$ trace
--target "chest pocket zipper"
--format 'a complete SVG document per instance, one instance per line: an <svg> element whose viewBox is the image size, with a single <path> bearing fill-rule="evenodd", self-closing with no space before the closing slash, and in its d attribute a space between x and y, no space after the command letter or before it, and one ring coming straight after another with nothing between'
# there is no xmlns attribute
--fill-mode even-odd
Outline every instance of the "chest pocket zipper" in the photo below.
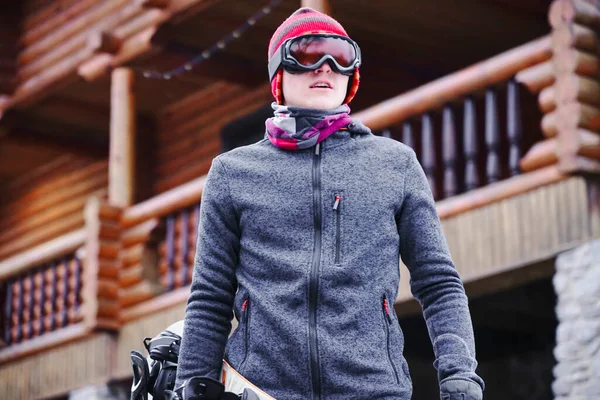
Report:
<svg viewBox="0 0 600 400"><path fill-rule="evenodd" d="M335 218L335 265L340 263L341 231L340 225L341 223L341 205L342 199L341 194L337 193L339 194L335 194L335 199L333 207Z"/></svg>
<svg viewBox="0 0 600 400"><path fill-rule="evenodd" d="M391 350L390 335L390 331L393 321L390 315L389 304L386 296L384 294L382 301L382 309L384 320L386 337L387 351L388 359L389 363L392 368L397 383L400 383L398 372L392 360Z"/></svg>
<svg viewBox="0 0 600 400"><path fill-rule="evenodd" d="M244 356L240 364L239 371L243 376L244 368L248 356L249 350L249 333L250 311L250 300L248 296L242 305L243 318L244 330Z"/></svg>

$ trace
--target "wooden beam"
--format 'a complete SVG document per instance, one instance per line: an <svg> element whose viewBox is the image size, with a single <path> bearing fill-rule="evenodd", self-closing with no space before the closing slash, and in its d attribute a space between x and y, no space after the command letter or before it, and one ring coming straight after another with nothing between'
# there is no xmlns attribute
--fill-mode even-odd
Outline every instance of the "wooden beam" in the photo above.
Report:
<svg viewBox="0 0 600 400"><path fill-rule="evenodd" d="M577 24L564 24L554 29L552 33L552 38L554 49L563 50L573 48L592 53L597 53L600 47L600 41L596 32L588 27Z"/></svg>
<svg viewBox="0 0 600 400"><path fill-rule="evenodd" d="M15 91L13 96L6 98L3 102L0 98L0 115L11 107L16 107L23 108L34 103L42 100L51 94L53 90L60 86L76 80L74 73L82 62L90 57L93 52L91 48L84 48L63 59L37 75L21 83Z"/></svg>
<svg viewBox="0 0 600 400"><path fill-rule="evenodd" d="M598 107L600 107L600 84L598 80L572 74L563 74L557 82L556 87L557 104L565 104L573 102L579 102Z"/></svg>
<svg viewBox="0 0 600 400"><path fill-rule="evenodd" d="M549 86L544 89L539 93L538 98L538 103L540 110L544 113L550 113L556 109L556 88L553 86Z"/></svg>
<svg viewBox="0 0 600 400"><path fill-rule="evenodd" d="M74 21L77 30L66 32L63 39L59 34L66 28L62 27L52 34L24 49L19 58L22 67L19 70L19 76L22 81L33 76L55 64L65 57L84 48L92 48L92 53L96 52L98 45L106 44L96 39L96 33L111 33L128 20L133 19L145 10L135 2L128 4L121 4L116 13L104 14L100 12L101 19L92 21L92 13L99 11L105 12L113 6L119 6L115 1L108 0L97 6L88 14L84 14ZM54 35L59 35L54 41L48 40ZM41 50L36 49L42 44L46 46ZM118 45L119 37L114 45Z"/></svg>
<svg viewBox="0 0 600 400"><path fill-rule="evenodd" d="M582 103L573 103L564 104L550 113L546 114L542 119L541 125L542 130L546 137L555 137L561 129L575 129L580 128L600 132L600 108Z"/></svg>
<svg viewBox="0 0 600 400"><path fill-rule="evenodd" d="M24 218L27 213L19 214L19 210L26 209L31 213L37 213L44 209L52 206L66 199L71 196L79 196L91 191L98 189L107 183L107 162L104 160L92 163L85 163L82 168L80 163L74 164L76 168L52 180L45 180L36 185L25 194L17 197L9 203L3 205L2 211L3 217L0 223L0 229L1 229L13 223L20 218ZM74 161L69 160L70 165L74 163Z"/></svg>
<svg viewBox="0 0 600 400"><path fill-rule="evenodd" d="M124 323L139 319L145 316L154 314L178 304L187 302L190 292L190 287L186 286L164 294L157 296L152 299L125 309L120 312L120 321Z"/></svg>
<svg viewBox="0 0 600 400"><path fill-rule="evenodd" d="M124 227L131 227L149 219L166 215L182 208L190 206L200 201L206 177L202 176L186 184L180 186L134 206L128 208L123 211L121 222Z"/></svg>
<svg viewBox="0 0 600 400"><path fill-rule="evenodd" d="M36 247L32 248L25 252L0 262L0 281L4 281L11 276L19 274L66 254L73 252L85 243L86 235L85 230L81 229L55 239Z"/></svg>
<svg viewBox="0 0 600 400"><path fill-rule="evenodd" d="M576 23L596 29L600 28L600 11L594 3L583 0L555 0L551 5L548 16L550 24L553 28L557 28L566 23Z"/></svg>
<svg viewBox="0 0 600 400"><path fill-rule="evenodd" d="M134 202L135 171L135 100L133 91L134 79L134 74L132 70L124 68L118 68L112 72L111 97L110 149L109 162L109 203L121 207L131 206Z"/></svg>
<svg viewBox="0 0 600 400"><path fill-rule="evenodd" d="M528 172L551 165L556 164L558 160L558 157L556 152L557 140L556 138L550 138L536 143L520 161L520 169L524 172Z"/></svg>
<svg viewBox="0 0 600 400"><path fill-rule="evenodd" d="M64 25L77 16L85 12L90 8L97 4L97 0L61 0L53 2L53 4L37 12L32 15L28 15L24 17L22 24L24 32L20 39L21 46L28 46L59 26Z"/></svg>
<svg viewBox="0 0 600 400"><path fill-rule="evenodd" d="M147 55L156 50L151 42L152 37L160 25L169 20L173 22L174 19L183 19L188 15L198 12L208 7L221 0L180 0L171 3L171 5L164 10L158 9L150 10L147 12L159 11L151 14L152 18L144 18L146 26L137 26L138 32L133 36L125 40L119 52L115 55L99 54L82 64L79 68L78 72L80 76L89 81L97 79L105 75L106 72L135 58L142 55ZM142 3L146 0L138 0Z"/></svg>
<svg viewBox="0 0 600 400"><path fill-rule="evenodd" d="M533 66L524 70L518 72L515 77L515 80L527 87L530 92L535 94L539 92L543 89L553 84L555 80L554 65L552 59L547 61Z"/></svg>
<svg viewBox="0 0 600 400"><path fill-rule="evenodd" d="M560 74L563 73L571 73L596 78L600 77L600 59L595 54L577 50L575 49L568 49L557 53L554 58L556 73Z"/></svg>
<svg viewBox="0 0 600 400"><path fill-rule="evenodd" d="M158 218L152 218L133 227L126 230L122 233L121 240L121 244L124 248L128 248L142 243L148 242L154 230L158 227L160 222Z"/></svg>
<svg viewBox="0 0 600 400"><path fill-rule="evenodd" d="M536 171L521 175L476 189L469 192L436 202L436 209L441 219L449 218L456 215L521 194L542 186L557 182L568 178L570 176L560 172L555 164L553 165Z"/></svg>
<svg viewBox="0 0 600 400"><path fill-rule="evenodd" d="M70 196L62 202L35 214L29 213L21 220L16 222L0 231L0 243L6 243L19 238L25 236L29 233L44 227L53 222L69 216L73 214L82 212L84 205L87 200L85 196ZM101 196L106 195L107 190L103 187L87 194L92 195Z"/></svg>
<svg viewBox="0 0 600 400"><path fill-rule="evenodd" d="M4 349L0 350L0 365L30 356L40 352L48 350L59 345L75 341L91 335L93 332L81 322L40 336L24 342L12 345Z"/></svg>
<svg viewBox="0 0 600 400"><path fill-rule="evenodd" d="M109 53L114 54L118 52L122 45L123 41L120 37L116 36L110 32L103 31L105 32L99 32L92 34L88 37L88 46L92 47L96 53Z"/></svg>
<svg viewBox="0 0 600 400"><path fill-rule="evenodd" d="M76 70L79 76L88 81L93 81L102 77L109 71L116 67L134 59L142 55L147 55L152 52L156 52L156 48L152 45L151 40L157 27L151 26L124 41L119 51L115 54L99 54L81 63Z"/></svg>
<svg viewBox="0 0 600 400"><path fill-rule="evenodd" d="M164 292L166 289L158 284L153 284L147 281L143 281L127 288L119 288L119 300L118 302L119 306L125 308L152 298Z"/></svg>
<svg viewBox="0 0 600 400"><path fill-rule="evenodd" d="M137 1L131 2L128 0L107 0L96 5L88 12L80 14L76 17L43 37L24 49L19 56L19 64L25 64L30 63L42 54L46 53L51 49L73 42L72 46L78 47L78 43L85 43L85 32L92 27L98 30L114 29L121 21L131 18L143 11L143 9Z"/></svg>

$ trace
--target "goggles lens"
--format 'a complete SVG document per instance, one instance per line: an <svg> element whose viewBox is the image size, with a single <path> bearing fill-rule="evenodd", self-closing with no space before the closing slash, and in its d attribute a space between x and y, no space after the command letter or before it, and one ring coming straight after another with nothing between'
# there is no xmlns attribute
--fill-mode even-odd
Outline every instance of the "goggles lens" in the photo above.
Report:
<svg viewBox="0 0 600 400"><path fill-rule="evenodd" d="M347 68L352 66L357 56L355 48L350 42L341 38L335 37L301 36L290 44L289 52L292 57L301 65L309 67L315 64L325 56L330 55L342 68Z"/></svg>

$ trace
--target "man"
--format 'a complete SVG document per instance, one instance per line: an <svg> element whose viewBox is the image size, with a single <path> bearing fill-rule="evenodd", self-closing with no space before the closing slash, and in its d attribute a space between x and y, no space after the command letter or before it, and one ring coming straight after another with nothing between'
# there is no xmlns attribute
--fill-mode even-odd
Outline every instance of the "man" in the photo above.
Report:
<svg viewBox="0 0 600 400"><path fill-rule="evenodd" d="M266 121L266 139L218 156L210 169L203 195L194 275L187 307L177 377L178 384L196 375L219 379L223 359L256 386L279 400L411 399L412 383L403 353L404 340L392 304L397 295L399 276L399 254L411 273L411 290L422 306L435 353L442 399L482 399L483 382L477 374L472 326L463 286L452 262L424 173L411 149L393 140L374 136L364 125L351 119L348 104L356 93L359 81L360 49L336 20L309 8L301 8L284 21L274 34L269 45L269 71L274 98L274 117ZM233 309L240 325L228 340Z"/></svg>

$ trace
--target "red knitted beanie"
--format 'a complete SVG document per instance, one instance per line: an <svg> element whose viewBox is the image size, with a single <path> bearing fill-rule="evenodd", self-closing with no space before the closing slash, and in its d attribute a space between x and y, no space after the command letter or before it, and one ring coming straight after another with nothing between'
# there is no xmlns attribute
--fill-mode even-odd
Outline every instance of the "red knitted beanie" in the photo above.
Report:
<svg viewBox="0 0 600 400"><path fill-rule="evenodd" d="M285 40L307 34L322 33L336 34L342 36L349 37L341 24L331 17L308 7L304 7L297 10L280 25L273 35L269 43L268 54L269 61ZM283 73L281 68L274 77L271 83L272 93L278 104L283 104L282 83L282 79ZM359 82L359 69L356 68L353 75L350 80L344 104L348 104L353 98L358 90Z"/></svg>

